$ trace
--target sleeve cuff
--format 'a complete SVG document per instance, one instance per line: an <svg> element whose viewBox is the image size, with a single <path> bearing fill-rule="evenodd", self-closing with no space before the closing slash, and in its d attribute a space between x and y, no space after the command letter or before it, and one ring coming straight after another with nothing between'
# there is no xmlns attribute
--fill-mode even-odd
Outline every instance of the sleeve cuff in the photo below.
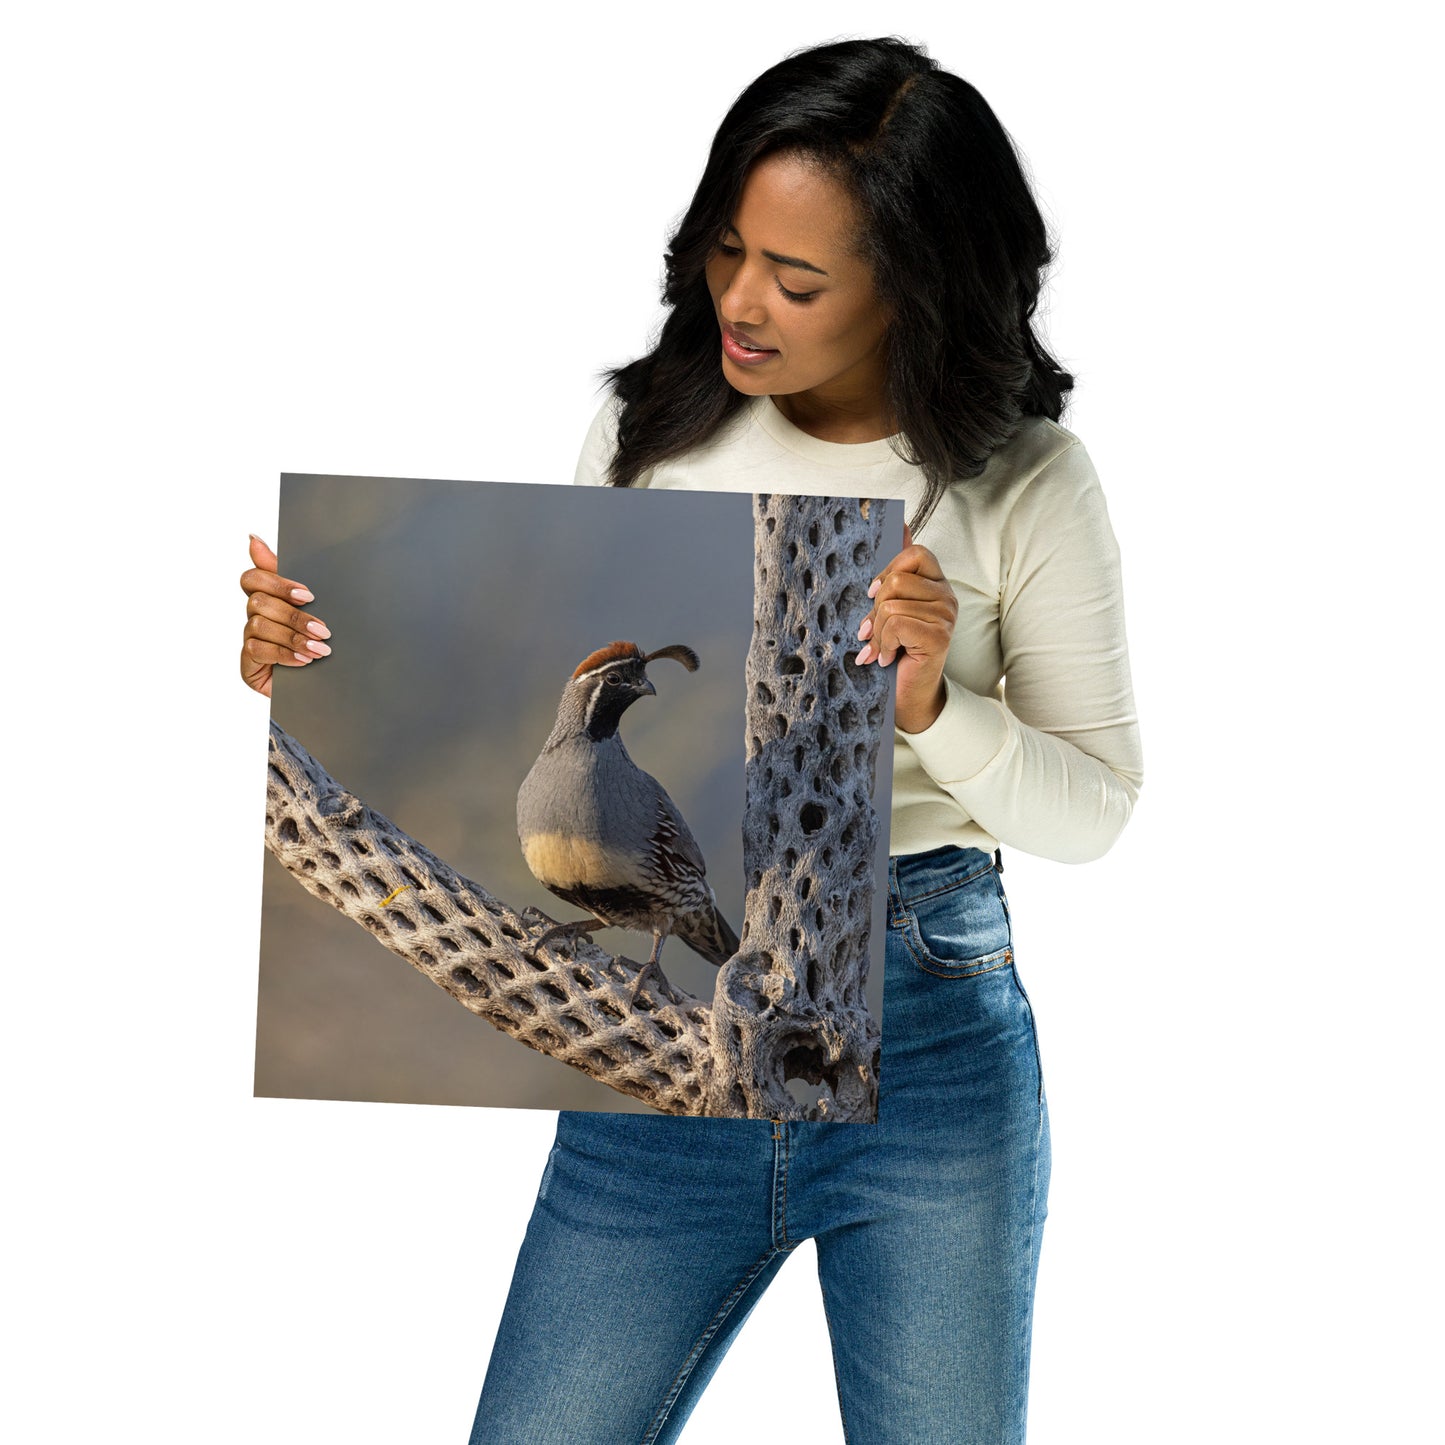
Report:
<svg viewBox="0 0 1445 1445"><path fill-rule="evenodd" d="M896 738L910 747L929 776L941 786L965 782L988 766L1005 747L1009 734L1008 720L1001 702L960 687L945 675L944 680L946 696L944 707L938 718L926 729L918 733L908 733L895 729Z"/></svg>

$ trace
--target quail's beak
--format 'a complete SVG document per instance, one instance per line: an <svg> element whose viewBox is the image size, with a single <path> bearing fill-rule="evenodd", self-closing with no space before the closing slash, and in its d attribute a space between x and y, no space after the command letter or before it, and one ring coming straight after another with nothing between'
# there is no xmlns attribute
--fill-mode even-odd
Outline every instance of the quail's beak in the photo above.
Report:
<svg viewBox="0 0 1445 1445"><path fill-rule="evenodd" d="M638 695L656 695L656 690L650 679L644 678L637 688Z"/></svg>

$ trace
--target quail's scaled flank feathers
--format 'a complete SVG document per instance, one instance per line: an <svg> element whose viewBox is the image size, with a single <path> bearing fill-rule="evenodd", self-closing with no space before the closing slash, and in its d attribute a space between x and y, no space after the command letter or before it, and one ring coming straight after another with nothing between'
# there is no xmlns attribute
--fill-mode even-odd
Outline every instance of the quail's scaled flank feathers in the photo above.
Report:
<svg viewBox="0 0 1445 1445"><path fill-rule="evenodd" d="M649 972L662 973L657 965L664 938L675 933L711 964L722 965L740 947L737 935L718 911L701 852L681 814L660 784L632 761L617 730L623 714L635 700L657 692L646 672L648 662L666 657L695 672L700 664L695 651L678 643L645 655L635 643L618 641L593 652L581 662L564 688L555 725L518 794L518 829L524 856L534 876L555 895L587 912L592 918L556 929L576 934L609 925L653 935L653 953L633 984L634 997Z"/></svg>

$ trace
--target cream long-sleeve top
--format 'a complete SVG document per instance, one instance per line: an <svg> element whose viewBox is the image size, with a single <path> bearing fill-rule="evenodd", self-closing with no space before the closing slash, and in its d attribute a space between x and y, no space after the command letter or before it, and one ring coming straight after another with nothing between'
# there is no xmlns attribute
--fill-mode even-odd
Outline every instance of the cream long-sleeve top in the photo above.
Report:
<svg viewBox="0 0 1445 1445"><path fill-rule="evenodd" d="M1106 853L1128 820L1142 781L1142 758L1127 655L1119 555L1100 484L1084 447L1074 435L1047 419L1027 418L1014 438L994 452L981 476L951 486L915 540L933 551L958 600L958 615L944 669L946 704L937 721L920 733L895 732L890 853L915 854L948 844L991 850L999 843L1066 863L1089 861ZM901 460L887 440L856 444L824 442L795 427L765 395L746 404L709 442L644 474L634 486L901 499L910 515L924 493L919 469ZM578 484L604 484L616 444L617 401L609 397L588 430L575 475Z"/></svg>

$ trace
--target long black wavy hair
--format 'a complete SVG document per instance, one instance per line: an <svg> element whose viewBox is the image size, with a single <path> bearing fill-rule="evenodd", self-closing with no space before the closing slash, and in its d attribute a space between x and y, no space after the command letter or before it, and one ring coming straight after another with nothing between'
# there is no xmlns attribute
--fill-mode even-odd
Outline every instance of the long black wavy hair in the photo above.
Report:
<svg viewBox="0 0 1445 1445"><path fill-rule="evenodd" d="M894 444L904 460L921 467L927 486L914 526L922 525L950 483L976 475L1027 414L1059 419L1072 381L1035 336L1033 319L1045 270L1052 259L1045 225L1013 144L979 91L937 65L923 49L896 38L833 42L794 54L764 73L739 96L717 131L701 181L667 248L663 297L668 312L653 351L605 374L620 401L618 447L608 476L611 486L630 486L644 471L705 441L749 399L729 385L721 369L719 331L704 269L734 215L748 170L766 155L788 153L810 157L849 192L863 223L857 243L872 269L876 291L892 317L886 340L886 400L900 431Z"/></svg>

